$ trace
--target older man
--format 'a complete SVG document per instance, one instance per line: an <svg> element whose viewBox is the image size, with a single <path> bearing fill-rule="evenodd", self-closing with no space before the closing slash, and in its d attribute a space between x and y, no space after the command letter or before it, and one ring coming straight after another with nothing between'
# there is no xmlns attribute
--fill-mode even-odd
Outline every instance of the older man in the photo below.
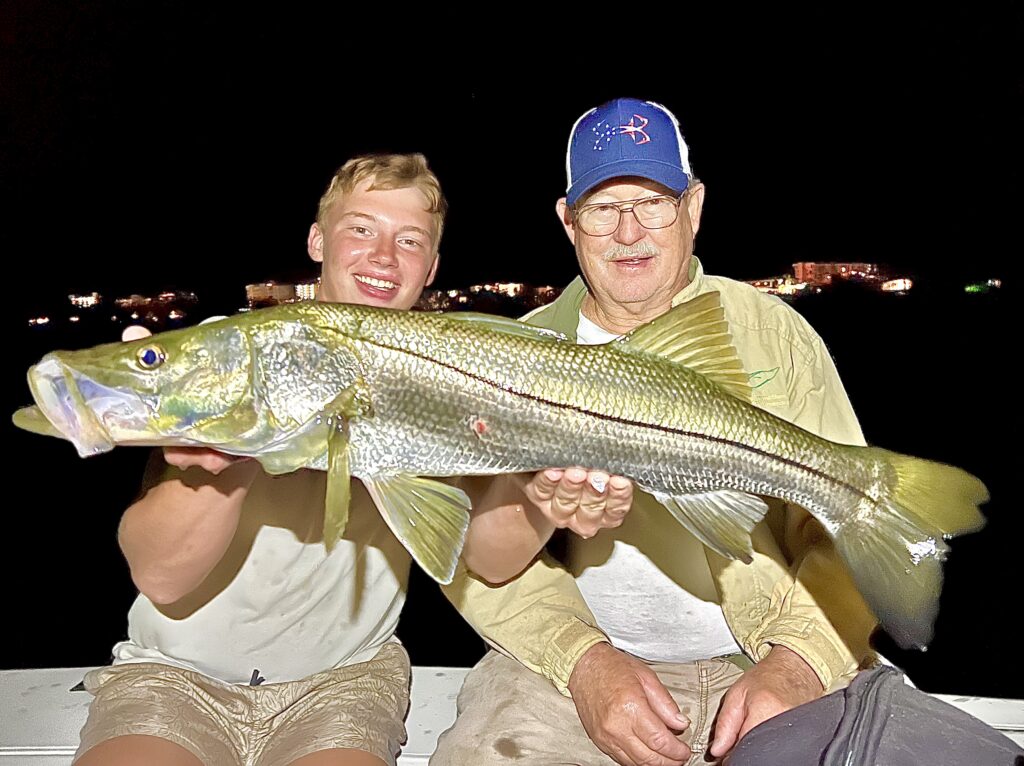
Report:
<svg viewBox="0 0 1024 766"><path fill-rule="evenodd" d="M568 526L588 537L603 527L614 527L593 540L569 539L563 567L544 554L517 578L495 588L463 572L447 591L467 619L501 652L488 655L468 677L459 699L459 721L441 739L434 764L679 764L721 757L756 724L846 683L871 654L867 640L874 623L815 522L799 509L776 509L783 522L774 535L764 523L754 532L755 563L728 562L706 549L647 494L637 492L627 516L632 491L623 479L571 469L492 483L469 535L483 534L491 524L518 530L502 552L479 547L466 557L467 566L494 584L509 578L542 547L555 528ZM692 252L706 192L693 174L676 118L659 104L621 98L583 114L572 130L568 151L568 193L556 206L584 273L554 303L528 317L528 322L565 332L581 343L604 343L705 292L719 291L739 356L749 374L756 404L825 438L863 445L860 428L827 350L813 329L789 306L742 283L708 275Z"/></svg>

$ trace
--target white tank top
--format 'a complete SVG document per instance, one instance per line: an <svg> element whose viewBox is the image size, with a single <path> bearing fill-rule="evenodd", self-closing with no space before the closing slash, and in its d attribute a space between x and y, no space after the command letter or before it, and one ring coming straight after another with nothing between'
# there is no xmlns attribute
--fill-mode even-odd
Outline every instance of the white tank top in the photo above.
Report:
<svg viewBox="0 0 1024 766"><path fill-rule="evenodd" d="M724 618L702 543L680 525L658 502L647 494L637 493L631 510L621 528L604 530L588 541L569 535L568 567L576 577L577 585L601 627L618 648L651 661L682 663L742 652ZM602 344L617 338L581 314L576 334L579 344Z"/></svg>
<svg viewBox="0 0 1024 766"><path fill-rule="evenodd" d="M141 593L128 614L128 640L114 646L114 663L155 661L194 670L229 683L250 683L254 669L269 683L294 680L325 670L369 660L393 635L405 597L410 563L410 557L385 524L359 481L353 481L350 517L344 536L328 555L321 538L327 474L318 471L304 470L276 477L260 473L245 500L237 532L222 560L197 590L172 605L157 606Z"/></svg>

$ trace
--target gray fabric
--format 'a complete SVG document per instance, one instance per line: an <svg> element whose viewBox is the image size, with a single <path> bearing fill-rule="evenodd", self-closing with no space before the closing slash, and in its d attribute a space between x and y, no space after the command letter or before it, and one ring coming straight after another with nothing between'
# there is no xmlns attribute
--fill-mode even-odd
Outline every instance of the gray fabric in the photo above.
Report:
<svg viewBox="0 0 1024 766"><path fill-rule="evenodd" d="M728 762L729 766L846 766L866 764L877 766L965 766L1019 766L1024 763L1024 749L988 725L950 705L906 685L900 673L887 666L859 674L849 687L770 719L749 732L737 746Z"/></svg>

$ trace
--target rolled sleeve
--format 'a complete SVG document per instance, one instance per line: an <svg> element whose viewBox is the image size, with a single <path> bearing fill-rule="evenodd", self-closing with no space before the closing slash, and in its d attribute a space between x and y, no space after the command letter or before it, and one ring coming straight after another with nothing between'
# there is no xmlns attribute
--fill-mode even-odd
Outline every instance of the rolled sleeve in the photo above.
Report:
<svg viewBox="0 0 1024 766"><path fill-rule="evenodd" d="M787 555L762 539L759 590L768 595L761 616L741 640L742 647L756 659L763 659L774 645L783 645L799 654L814 669L826 690L847 683L857 670L875 659L868 640L876 622L822 527L803 509L787 503L783 507ZM791 411L783 414L786 419L822 437L845 444L863 446L866 441L835 366L823 342L815 334L808 363L792 378Z"/></svg>
<svg viewBox="0 0 1024 766"><path fill-rule="evenodd" d="M447 597L467 621L492 647L550 680L561 693L568 696L568 682L577 661L594 644L609 640L596 625L596 620L581 595L573 577L547 554L543 554L517 578L498 586L489 585L460 565L451 584L442 588Z"/></svg>

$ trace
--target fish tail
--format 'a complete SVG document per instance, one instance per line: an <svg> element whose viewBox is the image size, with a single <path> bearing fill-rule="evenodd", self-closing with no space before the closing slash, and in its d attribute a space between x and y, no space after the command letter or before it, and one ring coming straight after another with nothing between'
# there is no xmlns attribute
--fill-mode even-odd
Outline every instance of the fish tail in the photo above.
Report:
<svg viewBox="0 0 1024 766"><path fill-rule="evenodd" d="M888 633L903 648L924 648L932 638L942 584L942 564L949 549L943 539L980 529L986 523L978 506L988 500L988 491L982 482L967 472L955 467L874 448L860 448L879 478L864 495L851 519L840 526L835 535L836 548L847 564L860 591Z"/></svg>

